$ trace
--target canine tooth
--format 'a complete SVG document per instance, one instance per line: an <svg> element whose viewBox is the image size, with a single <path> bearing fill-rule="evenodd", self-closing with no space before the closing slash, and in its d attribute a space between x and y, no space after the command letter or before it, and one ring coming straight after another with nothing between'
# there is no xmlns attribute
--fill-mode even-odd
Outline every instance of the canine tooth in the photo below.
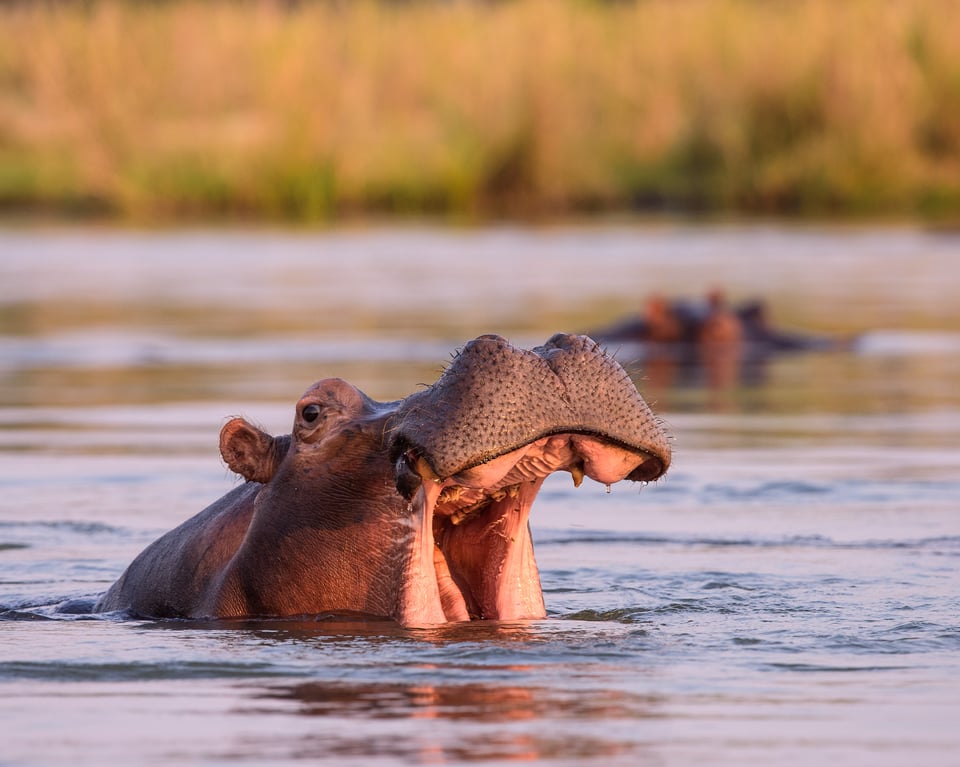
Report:
<svg viewBox="0 0 960 767"><path fill-rule="evenodd" d="M415 471L425 480L430 479L437 483L443 481L434 473L426 459L421 456L419 456L416 460L414 467Z"/></svg>
<svg viewBox="0 0 960 767"><path fill-rule="evenodd" d="M575 488L578 488L582 483L584 475L584 472L582 464L577 464L570 467L570 472L572 476Z"/></svg>

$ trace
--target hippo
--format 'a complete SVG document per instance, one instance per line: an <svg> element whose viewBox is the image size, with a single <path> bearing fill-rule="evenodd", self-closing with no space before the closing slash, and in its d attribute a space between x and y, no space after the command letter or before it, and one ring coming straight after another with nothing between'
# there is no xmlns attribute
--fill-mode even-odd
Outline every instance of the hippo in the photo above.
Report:
<svg viewBox="0 0 960 767"><path fill-rule="evenodd" d="M613 344L619 343L665 345L683 348L706 344L735 342L744 344L753 355L767 355L792 352L848 350L854 347L856 338L833 338L779 329L771 324L767 303L760 299L752 299L735 306L729 305L722 291L713 289L703 302L683 300L670 301L657 294L650 296L642 313L628 318L608 327L590 332L592 337L604 343ZM718 325L724 330L717 334Z"/></svg>
<svg viewBox="0 0 960 767"><path fill-rule="evenodd" d="M147 547L95 604L94 610L147 618L213 619L345 615L393 620L408 628L482 619L506 621L544 618L546 613L529 525L530 508L546 476L559 471L569 472L578 487L585 476L607 486L622 480L645 483L663 476L672 461L669 438L622 367L588 336L556 334L543 345L527 351L496 335L483 335L462 346L434 384L396 402L377 402L343 379L327 378L312 385L296 404L292 433L274 437L239 417L226 422L219 437L223 461L246 481Z"/></svg>

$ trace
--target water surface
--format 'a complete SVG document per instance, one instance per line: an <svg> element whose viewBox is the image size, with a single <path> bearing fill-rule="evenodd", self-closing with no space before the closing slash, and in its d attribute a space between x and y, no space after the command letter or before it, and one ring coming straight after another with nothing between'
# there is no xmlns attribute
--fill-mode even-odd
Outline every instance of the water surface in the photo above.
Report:
<svg viewBox="0 0 960 767"><path fill-rule="evenodd" d="M0 765L204 764L489 764L525 760L560 765L886 765L955 763L960 744L955 722L960 705L960 308L960 237L910 230L651 227L647 228L350 231L324 234L8 230L0 238ZM457 625L429 631L339 619L210 623L130 621L56 611L65 600L99 594L148 542L236 485L217 455L217 433L228 415L243 414L275 432L287 431L298 395L319 377L341 374L377 398L399 397L434 379L454 348L480 332L499 331L522 342L540 342L557 330L591 330L637 309L650 292L696 297L718 284L734 297L765 296L782 324L861 338L853 350L772 358L758 376L713 390L696 369L658 380L631 349L617 349L675 436L675 463L665 480L646 487L573 485L567 475L549 479L533 511L534 537L549 616L545 621Z"/></svg>

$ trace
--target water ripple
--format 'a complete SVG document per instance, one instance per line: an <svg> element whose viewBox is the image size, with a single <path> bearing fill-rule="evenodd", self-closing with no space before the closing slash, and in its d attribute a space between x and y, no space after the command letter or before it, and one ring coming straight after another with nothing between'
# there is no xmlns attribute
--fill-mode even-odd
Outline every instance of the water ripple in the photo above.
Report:
<svg viewBox="0 0 960 767"><path fill-rule="evenodd" d="M180 679L212 679L281 676L290 676L292 672L280 670L276 665L265 662L247 662L243 663L188 661L168 661L160 663L141 662L91 663L12 661L0 665L0 679L18 679L64 681L142 681Z"/></svg>
<svg viewBox="0 0 960 767"><path fill-rule="evenodd" d="M727 537L677 534L671 535L621 533L608 531L568 530L559 531L538 531L537 542L538 549L550 546L629 544L648 546L679 545L684 546L770 548L872 549L890 549L899 550L922 549L960 549L960 536L944 535L920 538L888 540L871 538L848 541L837 540L820 534L779 536L767 538L757 537Z"/></svg>
<svg viewBox="0 0 960 767"><path fill-rule="evenodd" d="M827 672L836 673L883 672L909 670L911 666L897 665L857 665L839 664L835 665L798 662L794 663L780 662L773 662L765 665L766 669L778 671L787 671L809 673L823 673Z"/></svg>

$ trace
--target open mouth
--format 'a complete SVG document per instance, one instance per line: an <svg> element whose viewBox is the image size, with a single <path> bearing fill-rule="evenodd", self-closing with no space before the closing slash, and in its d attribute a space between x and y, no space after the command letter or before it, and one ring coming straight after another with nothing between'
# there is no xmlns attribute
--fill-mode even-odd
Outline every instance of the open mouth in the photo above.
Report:
<svg viewBox="0 0 960 767"><path fill-rule="evenodd" d="M596 435L573 432L549 434L508 452L461 470L444 480L436 475L429 460L416 448L407 448L397 461L397 485L410 499L414 532L411 556L401 591L400 622L409 626L480 619L511 620L541 618L546 615L528 522L531 508L545 478L556 471L568 471L578 488L585 475L606 486L625 479L645 481L657 479L665 470L669 461L637 449L624 447Z"/></svg>

